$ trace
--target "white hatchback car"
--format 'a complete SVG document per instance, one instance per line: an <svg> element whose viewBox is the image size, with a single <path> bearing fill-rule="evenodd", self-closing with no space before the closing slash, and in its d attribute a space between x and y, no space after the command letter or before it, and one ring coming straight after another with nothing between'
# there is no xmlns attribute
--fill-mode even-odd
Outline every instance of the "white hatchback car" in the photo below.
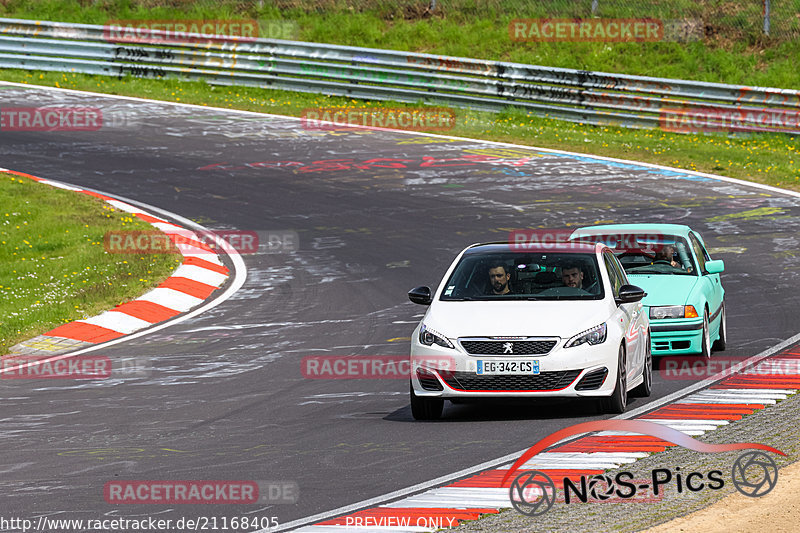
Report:
<svg viewBox="0 0 800 533"><path fill-rule="evenodd" d="M642 396L650 396L652 377L649 319L642 309L643 290L629 284L625 272L610 248L603 244L567 243L528 245L495 243L472 245L461 252L449 268L435 294L427 287L417 287L408 293L411 302L430 306L411 337L411 407L415 420L439 419L446 399L502 397L596 397L604 412L623 413L629 391Z"/></svg>

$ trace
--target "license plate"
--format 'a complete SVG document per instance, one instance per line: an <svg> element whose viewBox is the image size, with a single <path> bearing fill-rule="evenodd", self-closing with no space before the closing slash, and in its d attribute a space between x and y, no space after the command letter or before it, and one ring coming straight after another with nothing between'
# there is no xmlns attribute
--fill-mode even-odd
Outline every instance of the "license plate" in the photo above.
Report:
<svg viewBox="0 0 800 533"><path fill-rule="evenodd" d="M538 360L528 361L485 360L478 360L476 374L481 375L526 375L524 374L538 375L540 372Z"/></svg>

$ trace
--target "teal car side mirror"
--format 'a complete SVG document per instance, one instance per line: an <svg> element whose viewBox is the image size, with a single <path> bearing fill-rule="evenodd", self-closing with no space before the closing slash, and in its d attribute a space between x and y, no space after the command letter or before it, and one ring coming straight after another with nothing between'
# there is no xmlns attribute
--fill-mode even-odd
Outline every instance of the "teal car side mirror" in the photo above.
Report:
<svg viewBox="0 0 800 533"><path fill-rule="evenodd" d="M724 271L724 260L710 260L705 263L705 269L707 273L712 274L720 273Z"/></svg>

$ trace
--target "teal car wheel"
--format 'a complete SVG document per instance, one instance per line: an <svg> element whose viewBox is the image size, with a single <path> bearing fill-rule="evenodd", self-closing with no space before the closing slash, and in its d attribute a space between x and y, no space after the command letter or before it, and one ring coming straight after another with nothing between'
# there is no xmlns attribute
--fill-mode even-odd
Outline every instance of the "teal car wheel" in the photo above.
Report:
<svg viewBox="0 0 800 533"><path fill-rule="evenodd" d="M722 351L726 349L727 339L727 324L725 307L723 302L721 313L718 338L713 347L716 350Z"/></svg>
<svg viewBox="0 0 800 533"><path fill-rule="evenodd" d="M701 355L706 358L711 358L711 347L710 334L709 317L708 310L705 308L704 315L702 333L702 340Z"/></svg>

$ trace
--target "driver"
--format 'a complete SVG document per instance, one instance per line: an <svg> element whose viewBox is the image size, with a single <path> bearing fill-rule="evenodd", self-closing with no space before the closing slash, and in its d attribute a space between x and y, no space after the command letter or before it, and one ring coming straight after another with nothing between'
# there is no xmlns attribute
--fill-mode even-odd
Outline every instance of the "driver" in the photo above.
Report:
<svg viewBox="0 0 800 533"><path fill-rule="evenodd" d="M509 287L510 275L506 270L506 266L501 263L499 263L490 267L488 273L491 286L491 294L499 295L512 293L511 292Z"/></svg>
<svg viewBox="0 0 800 533"><path fill-rule="evenodd" d="M664 262L668 263L673 267L682 268L681 264L674 260L675 248L672 244L665 244L656 252L654 262Z"/></svg>
<svg viewBox="0 0 800 533"><path fill-rule="evenodd" d="M576 263L570 263L562 266L561 273L562 281L566 287L583 288L584 273Z"/></svg>

